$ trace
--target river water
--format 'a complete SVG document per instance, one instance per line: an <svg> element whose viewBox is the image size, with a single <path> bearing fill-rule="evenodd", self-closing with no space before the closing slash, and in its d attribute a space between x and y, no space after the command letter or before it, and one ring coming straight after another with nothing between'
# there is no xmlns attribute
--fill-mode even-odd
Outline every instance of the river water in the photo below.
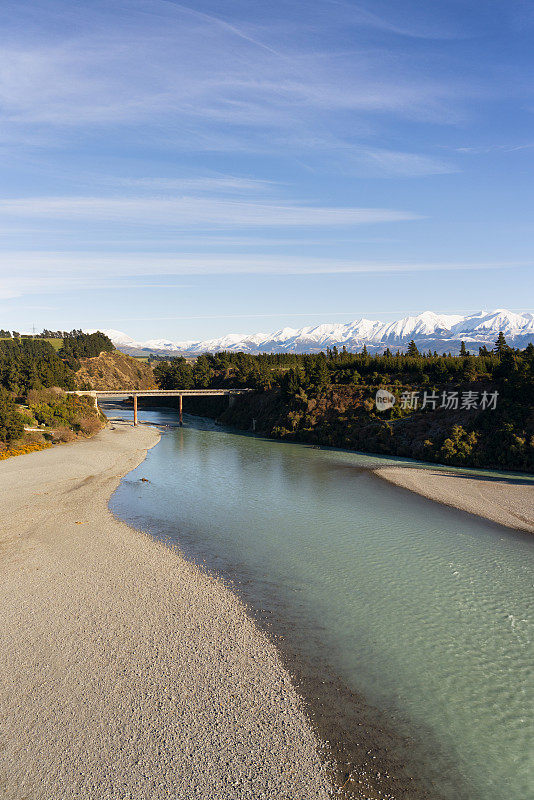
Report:
<svg viewBox="0 0 534 800"><path fill-rule="evenodd" d="M444 798L448 800L527 800L534 797L533 773L534 689L532 674L534 539L421 498L378 479L368 468L403 461L340 451L269 441L218 427L209 420L186 416L186 427L168 429L140 467L124 479L109 504L115 514L160 539L177 543L186 556L227 578L275 639L296 675L302 677L302 692L316 709L318 729L329 732L335 749L346 739L347 775L356 764L355 778L348 783L361 796ZM141 411L141 419L162 423L176 420L176 410Z"/></svg>

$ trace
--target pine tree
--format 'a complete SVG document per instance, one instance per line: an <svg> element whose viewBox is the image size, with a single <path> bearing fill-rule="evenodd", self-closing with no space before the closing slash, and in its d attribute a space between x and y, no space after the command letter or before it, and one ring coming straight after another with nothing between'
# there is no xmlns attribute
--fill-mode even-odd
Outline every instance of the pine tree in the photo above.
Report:
<svg viewBox="0 0 534 800"><path fill-rule="evenodd" d="M295 369L291 368L286 374L282 384L288 399L293 398L299 391L301 387L302 376L298 364Z"/></svg>
<svg viewBox="0 0 534 800"><path fill-rule="evenodd" d="M420 355L419 351L413 339L412 339L408 345L407 354L410 357L419 357Z"/></svg>
<svg viewBox="0 0 534 800"><path fill-rule="evenodd" d="M323 352L317 356L315 366L312 373L312 383L318 388L322 388L329 385L330 381L330 373L327 366L327 362Z"/></svg>
<svg viewBox="0 0 534 800"><path fill-rule="evenodd" d="M464 341L461 342L460 351L460 356L465 357L469 355L468 351L466 350L465 343Z"/></svg>
<svg viewBox="0 0 534 800"><path fill-rule="evenodd" d="M469 354L465 359L464 364L462 368L462 376L464 380L469 381L473 381L476 377L476 365L475 358Z"/></svg>
<svg viewBox="0 0 534 800"><path fill-rule="evenodd" d="M496 341L495 340L494 352L500 357L509 349L502 331L500 331Z"/></svg>

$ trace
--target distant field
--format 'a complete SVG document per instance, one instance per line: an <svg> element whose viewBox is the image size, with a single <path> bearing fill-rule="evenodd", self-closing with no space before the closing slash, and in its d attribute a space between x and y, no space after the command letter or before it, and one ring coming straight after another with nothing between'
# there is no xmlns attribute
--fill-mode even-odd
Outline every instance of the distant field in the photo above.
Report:
<svg viewBox="0 0 534 800"><path fill-rule="evenodd" d="M61 338L49 338L44 341L48 341L53 347L56 351L60 349L62 347L63 343L63 339Z"/></svg>
<svg viewBox="0 0 534 800"><path fill-rule="evenodd" d="M46 339L42 339L44 341L48 341L57 352L62 346L63 342L63 338L48 338ZM12 337L0 337L0 341L9 341ZM24 339L38 338L41 339L40 337L26 337L25 335Z"/></svg>

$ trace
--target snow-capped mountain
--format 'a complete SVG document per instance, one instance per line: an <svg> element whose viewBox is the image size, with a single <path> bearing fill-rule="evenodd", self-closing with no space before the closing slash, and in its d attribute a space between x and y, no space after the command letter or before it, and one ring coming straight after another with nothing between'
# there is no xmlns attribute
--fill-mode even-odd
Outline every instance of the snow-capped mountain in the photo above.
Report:
<svg viewBox="0 0 534 800"><path fill-rule="evenodd" d="M481 311L467 316L450 314L438 314L428 311L389 323L362 318L350 323L327 323L295 329L287 327L273 333L258 333L250 335L230 334L220 338L198 341L191 340L174 342L163 339L155 339L139 343L121 331L104 330L118 349L128 353L152 352L156 353L197 355L206 352L214 352L222 350L241 351L252 353L265 352L293 352L314 353L335 346L353 351L361 350L365 344L370 352L379 352L385 349L404 349L412 338L421 350L436 350L440 352L458 352L461 342L465 342L467 348L477 352L480 345L492 347L499 332L503 332L509 345L516 347L524 347L530 342L534 342L534 313L517 313L501 309L489 312Z"/></svg>

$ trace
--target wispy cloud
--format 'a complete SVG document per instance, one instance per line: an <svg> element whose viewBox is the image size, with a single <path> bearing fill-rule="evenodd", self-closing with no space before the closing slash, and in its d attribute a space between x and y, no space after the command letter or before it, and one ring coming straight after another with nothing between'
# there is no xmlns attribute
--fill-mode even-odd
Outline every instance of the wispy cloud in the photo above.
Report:
<svg viewBox="0 0 534 800"><path fill-rule="evenodd" d="M295 131L311 123L320 111L385 111L402 116L451 120L458 112L458 105L474 91L465 81L430 77L409 60L378 45L353 48L350 53L319 50L296 37L292 43L273 44L281 35L276 20L262 22L263 38L253 25L226 19L173 2L147 2L134 4L121 15L116 8L108 17L95 14L91 24L61 38L50 34L50 23L39 9L34 16L48 33L39 37L39 30L12 31L0 54L0 88L4 125L58 127L115 126L144 121L154 132L163 118L181 123L174 133L192 147L199 131L205 134L203 119L227 125L229 129L248 126ZM354 23L389 27L373 13L358 6ZM326 29L336 30L336 16L330 18ZM243 129L239 133L253 144L253 137Z"/></svg>
<svg viewBox="0 0 534 800"><path fill-rule="evenodd" d="M125 252L119 253L13 252L0 254L0 289L11 296L41 292L57 293L60 286L63 293L80 288L96 290L107 287L117 281L124 281L123 287L127 290L129 281L151 283L156 276L222 275L226 274L303 275L345 273L377 274L498 269L511 269L526 265L522 262L483 261L443 262L398 260L369 261L347 258L294 257L279 255L249 254L245 255L225 254L175 254Z"/></svg>
<svg viewBox="0 0 534 800"><path fill-rule="evenodd" d="M513 152L525 150L530 150L534 148L534 141L521 144L496 144L467 146L456 148L456 152L469 155L483 155L498 152Z"/></svg>
<svg viewBox="0 0 534 800"><path fill-rule="evenodd" d="M381 15L375 11L380 5L375 2L370 4L371 8L366 7L365 3L352 4L338 0L328 0L329 4L343 10L347 19L354 25L371 28L408 38L432 40L446 40L463 38L468 34L453 20L444 18L434 4L429 9L424 4L420 4L409 10L413 13L407 14L406 4L402 7L395 4Z"/></svg>
<svg viewBox="0 0 534 800"><path fill-rule="evenodd" d="M5 218L63 220L95 220L109 222L138 223L186 228L191 225L236 227L243 226L263 227L276 226L345 226L413 220L421 217L411 212L376 208L351 208L319 207L236 201L191 196L176 198L150 198L48 197L0 200L0 214Z"/></svg>
<svg viewBox="0 0 534 800"><path fill-rule="evenodd" d="M280 53L272 47L260 41L241 27L231 24L217 16L209 14L193 9L186 5L179 3L174 0L158 0L159 4L164 3L170 6L174 9L179 9L184 12L218 27L236 37L259 48L280 57Z"/></svg>
<svg viewBox="0 0 534 800"><path fill-rule="evenodd" d="M387 175L393 175L407 177L418 177L427 175L446 174L458 171L457 166L446 160L419 154L395 151L379 148L363 148L355 158L379 167L380 171Z"/></svg>
<svg viewBox="0 0 534 800"><path fill-rule="evenodd" d="M247 195L251 193L261 193L273 191L275 187L279 186L279 182L258 179L246 178L230 175L221 175L217 176L207 176L172 178L154 177L132 178L104 178L103 182L118 186L126 186L149 191L182 192L194 192L198 194L210 193Z"/></svg>
<svg viewBox="0 0 534 800"><path fill-rule="evenodd" d="M521 195L508 213L480 197L496 176L453 175L466 163L481 170L484 159L468 158L485 150L489 130L527 151L530 131L519 129L497 104L521 96L523 121L532 100L524 69L506 72L506 59L483 33L484 25L496 30L507 12L504 0L492 4L492 15L480 11L480 4L381 0L250 3L202 0L180 3L168 0L74 3L70 0L6 0L0 4L0 144L3 166L0 243L5 251L0 263L0 290L6 298L61 289L83 292L88 285L107 288L137 276L139 285L150 282L148 275L380 273L509 268L513 256L527 252L510 232L523 222L526 204ZM483 207L491 217L479 245L473 241ZM510 262L482 263L484 254L502 252ZM501 251L495 246L501 224L506 228ZM481 34L472 46L461 38ZM164 297L167 279L159 280ZM481 264L470 261L480 252Z"/></svg>

